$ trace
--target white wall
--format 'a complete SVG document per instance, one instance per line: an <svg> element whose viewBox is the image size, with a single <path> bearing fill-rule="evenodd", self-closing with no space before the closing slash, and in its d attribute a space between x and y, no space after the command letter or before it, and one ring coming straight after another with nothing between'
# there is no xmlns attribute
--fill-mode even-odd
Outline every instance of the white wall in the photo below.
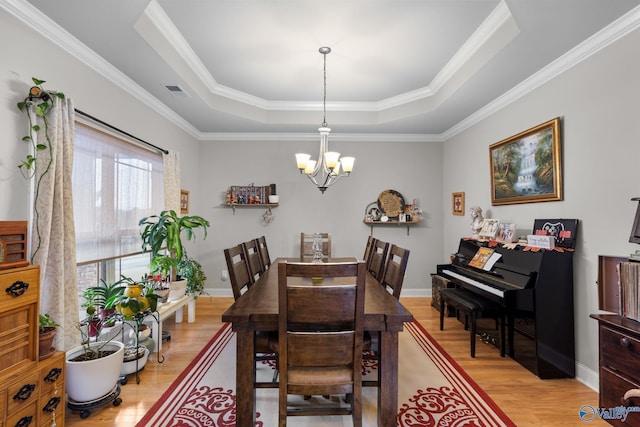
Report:
<svg viewBox="0 0 640 427"><path fill-rule="evenodd" d="M637 164L640 157L640 78L640 57L636 54L640 41L640 31L636 31L469 129L445 142L443 160L445 170L456 170L461 173L445 173L443 179L443 205L446 211L452 192L465 191L467 206L478 205L486 212L484 216L517 223L521 234L531 230L535 218L576 218L580 219L577 245L574 256L574 300L576 341L577 377L597 390L598 345L597 322L588 316L597 311L597 255L629 255L639 246L627 243L637 204L629 199L640 195L640 169ZM562 147L564 162L564 201L500 206L491 207L490 179L488 146L555 117L562 117ZM469 218L452 216L445 213L443 259L456 250L458 238L469 234Z"/></svg>
<svg viewBox="0 0 640 427"><path fill-rule="evenodd" d="M406 227L387 226L374 228L373 235L411 250L403 294L418 292L424 295L430 287L430 276L440 258L442 239L442 209L437 202L442 196L442 143L420 143L338 142L329 140L332 149L355 156L356 162L352 176L340 180L323 194L304 176L300 175L295 165L294 152L317 153L319 142L202 142L200 154L201 184L203 188L202 212L213 219L209 238L201 260L208 275L207 288L212 288L213 293L231 295L229 282L221 282L221 271L227 268L222 250L261 235L266 235L271 257L299 255L300 232L332 232L333 253L337 256L363 256L366 239L371 231L363 222L366 207L385 189L399 190L409 204L415 198L424 212L423 221L410 229L408 237ZM237 208L234 214L230 208L224 207L226 189L232 185L264 185L276 183L281 205L273 210L276 219L267 226L261 221L265 208Z"/></svg>

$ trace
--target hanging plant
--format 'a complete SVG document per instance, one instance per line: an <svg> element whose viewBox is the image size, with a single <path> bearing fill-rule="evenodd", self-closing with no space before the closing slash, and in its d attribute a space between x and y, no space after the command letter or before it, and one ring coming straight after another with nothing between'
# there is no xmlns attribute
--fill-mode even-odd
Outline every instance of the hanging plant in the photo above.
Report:
<svg viewBox="0 0 640 427"><path fill-rule="evenodd" d="M36 237L36 243L32 251L31 262L33 263L34 258L40 248L41 237L39 227L39 221L38 200L43 179L50 169L53 161L51 138L49 134L50 130L48 116L54 105L55 98L64 99L65 95L61 92L47 91L42 86L46 81L33 77L32 80L35 86L31 87L28 96L22 101L17 103L18 109L26 113L29 127L28 133L21 140L31 144L31 151L18 166L21 173L26 179L36 178L34 186L34 221ZM37 161L37 155L38 151L49 151L49 159L45 164L39 165ZM39 118L44 126L44 141L39 141L36 135L41 129Z"/></svg>

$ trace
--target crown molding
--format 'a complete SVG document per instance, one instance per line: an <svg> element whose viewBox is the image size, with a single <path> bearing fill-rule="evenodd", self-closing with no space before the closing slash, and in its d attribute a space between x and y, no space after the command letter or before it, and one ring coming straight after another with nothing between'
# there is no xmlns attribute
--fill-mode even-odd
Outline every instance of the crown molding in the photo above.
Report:
<svg viewBox="0 0 640 427"><path fill-rule="evenodd" d="M25 0L0 0L0 7L58 46L178 127L197 140L210 141L285 141L313 140L317 139L317 133L205 133L201 132L86 46ZM611 44L640 27L640 6L638 6L551 63L496 99L440 134L332 134L331 138L337 140L398 142L402 141L421 142L444 142L488 117ZM363 108L362 103L353 103L342 107ZM331 109L338 109L339 103L331 104ZM313 104L306 107L313 108Z"/></svg>

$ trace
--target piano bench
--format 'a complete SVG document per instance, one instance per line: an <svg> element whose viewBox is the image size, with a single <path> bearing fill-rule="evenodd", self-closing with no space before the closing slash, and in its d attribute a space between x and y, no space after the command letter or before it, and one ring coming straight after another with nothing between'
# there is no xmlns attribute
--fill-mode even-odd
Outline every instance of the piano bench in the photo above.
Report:
<svg viewBox="0 0 640 427"><path fill-rule="evenodd" d="M440 290L440 330L444 330L444 316L446 304L464 314L470 321L471 326L470 335L470 345L471 357L475 358L476 320L480 318L493 318L499 320L500 338L500 353L501 357L505 357L505 318L506 314L504 308L500 305L492 301L477 294L458 288L448 288Z"/></svg>

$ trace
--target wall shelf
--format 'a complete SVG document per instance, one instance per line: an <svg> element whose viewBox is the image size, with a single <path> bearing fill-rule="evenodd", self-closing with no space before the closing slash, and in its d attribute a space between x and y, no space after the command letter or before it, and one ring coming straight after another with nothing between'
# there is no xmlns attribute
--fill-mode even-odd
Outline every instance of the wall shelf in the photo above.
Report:
<svg viewBox="0 0 640 427"><path fill-rule="evenodd" d="M269 208L278 207L280 203L267 203L265 204L224 204L224 206L232 208L234 214L235 216L235 209L238 208Z"/></svg>
<svg viewBox="0 0 640 427"><path fill-rule="evenodd" d="M363 220L364 223L370 226L371 231L371 235L373 235L373 230L374 226L406 226L407 230L407 235L410 235L410 226L420 223L420 217L415 218L417 217L413 216L415 217L410 221L402 222L395 220L390 220L385 222L381 221L373 221Z"/></svg>

